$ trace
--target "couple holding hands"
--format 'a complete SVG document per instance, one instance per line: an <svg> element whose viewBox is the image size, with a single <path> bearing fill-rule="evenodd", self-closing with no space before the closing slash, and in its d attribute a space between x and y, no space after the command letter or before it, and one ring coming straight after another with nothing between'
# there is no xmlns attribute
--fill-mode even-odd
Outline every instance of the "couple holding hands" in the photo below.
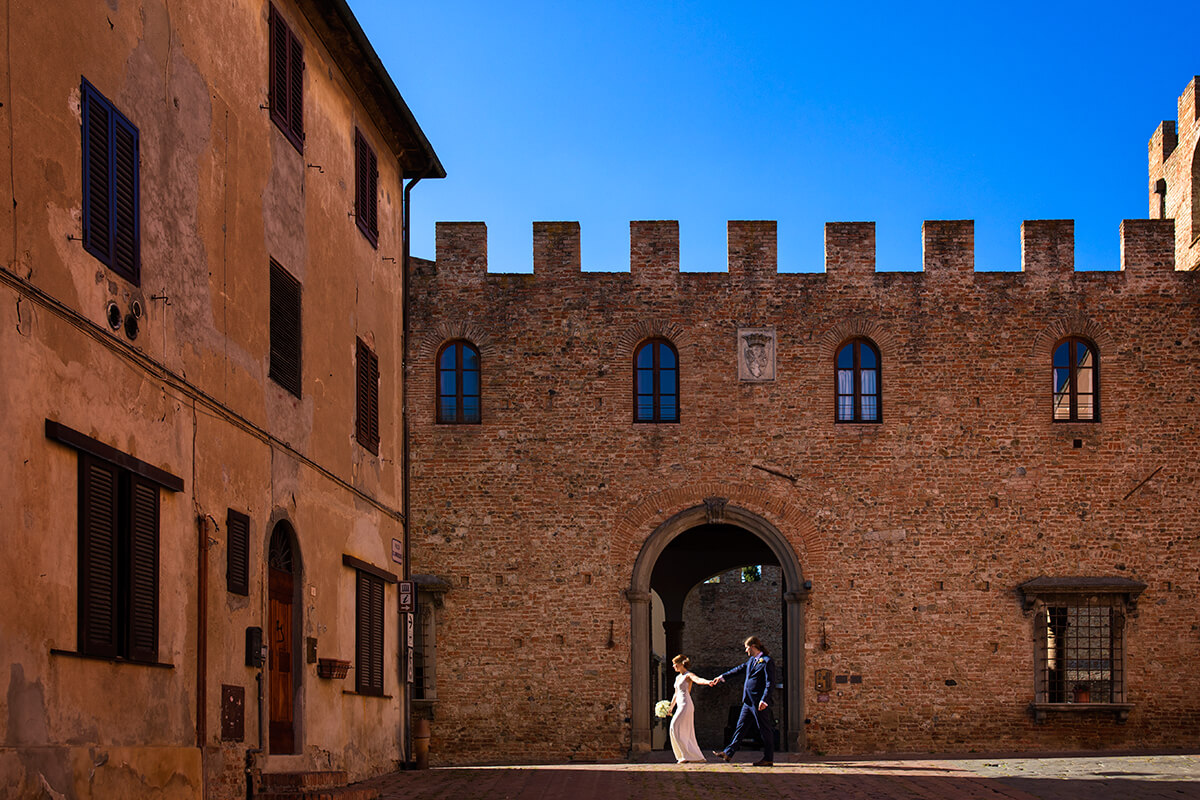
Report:
<svg viewBox="0 0 1200 800"><path fill-rule="evenodd" d="M678 676L675 681L675 690L670 709L674 713L670 725L670 739L678 763L697 763L706 761L698 746L694 730L694 706L690 695L691 683L712 687L736 676L745 678L741 711L730 743L722 750L714 751L713 755L727 762L731 761L744 731L757 729L764 748L763 758L753 766L773 766L774 737L771 713L768 709L770 692L775 684L773 662L756 636L745 639L744 646L749 661L733 668L710 680L704 679L689 671L690 660L681 654L671 661Z"/></svg>

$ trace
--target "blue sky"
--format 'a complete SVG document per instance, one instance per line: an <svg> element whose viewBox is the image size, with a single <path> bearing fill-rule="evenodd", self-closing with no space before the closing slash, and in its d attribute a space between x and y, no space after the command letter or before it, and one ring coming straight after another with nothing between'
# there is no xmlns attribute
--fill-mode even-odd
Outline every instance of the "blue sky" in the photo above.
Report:
<svg viewBox="0 0 1200 800"><path fill-rule="evenodd" d="M436 220L476 220L488 223L490 271L530 271L533 220L579 220L584 270L628 270L629 220L676 219L680 222L682 270L725 270L728 219L777 219L780 271L821 271L825 221L875 220L878 270L920 269L923 219L975 219L977 269L1020 269L1019 227L1023 219L1074 218L1078 269L1116 268L1119 257L1118 223L1148 216L1147 142L1161 119L1176 119L1176 98L1200 66L1200 3L1142 5L1113 3L855 4L668 2L438 2L399 5L392 0L348 1L449 173L444 181L423 181L413 192L412 253L432 259Z"/></svg>

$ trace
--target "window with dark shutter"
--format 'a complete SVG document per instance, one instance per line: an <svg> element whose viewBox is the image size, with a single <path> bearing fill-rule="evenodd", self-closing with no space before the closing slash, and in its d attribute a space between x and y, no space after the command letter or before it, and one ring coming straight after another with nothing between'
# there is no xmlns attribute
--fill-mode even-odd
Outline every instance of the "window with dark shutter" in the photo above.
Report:
<svg viewBox="0 0 1200 800"><path fill-rule="evenodd" d="M279 384L297 397L301 397L301 355L302 351L301 304L301 284L273 259L270 263L270 357L269 376Z"/></svg>
<svg viewBox="0 0 1200 800"><path fill-rule="evenodd" d="M303 152L304 131L303 126L303 77L304 69L303 50L299 40L272 4L269 14L270 39L269 52L269 105L271 118L298 151Z"/></svg>
<svg viewBox="0 0 1200 800"><path fill-rule="evenodd" d="M82 83L83 233L84 247L111 270L136 285L140 280L139 182L138 169L139 155L138 130L84 79Z"/></svg>
<svg viewBox="0 0 1200 800"><path fill-rule="evenodd" d="M383 675L384 624L383 619L384 595L384 584L381 579L362 570L356 570L356 691L365 694L382 695L384 687Z"/></svg>
<svg viewBox="0 0 1200 800"><path fill-rule="evenodd" d="M159 484L85 452L79 454L79 537L78 652L88 655L148 662L157 662L159 535Z"/></svg>
<svg viewBox="0 0 1200 800"><path fill-rule="evenodd" d="M357 380L356 395L356 438L361 445L372 453L378 455L379 449L379 374L378 356L360 339L356 339Z"/></svg>
<svg viewBox="0 0 1200 800"><path fill-rule="evenodd" d="M366 141L360 130L355 129L356 199L356 208L355 213L357 226L372 245L377 247L378 237L378 171L376 154Z"/></svg>
<svg viewBox="0 0 1200 800"><path fill-rule="evenodd" d="M227 532L227 592L248 597L249 591L249 533L250 521L248 516L229 508L227 512L226 528Z"/></svg>

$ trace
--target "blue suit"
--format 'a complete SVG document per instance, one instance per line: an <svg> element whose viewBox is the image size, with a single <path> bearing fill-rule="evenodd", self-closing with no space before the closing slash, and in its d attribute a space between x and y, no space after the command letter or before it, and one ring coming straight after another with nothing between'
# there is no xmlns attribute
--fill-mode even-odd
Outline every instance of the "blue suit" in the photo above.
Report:
<svg viewBox="0 0 1200 800"><path fill-rule="evenodd" d="M772 659L763 652L749 659L746 663L721 674L719 678L728 679L741 675L745 679L741 711L730 744L723 749L731 756L735 753L743 732L749 725L757 728L763 747L765 760L773 762L774 748L774 736L772 715L770 707L761 711L757 709L760 702L770 703L770 692L775 685L774 674L774 665Z"/></svg>

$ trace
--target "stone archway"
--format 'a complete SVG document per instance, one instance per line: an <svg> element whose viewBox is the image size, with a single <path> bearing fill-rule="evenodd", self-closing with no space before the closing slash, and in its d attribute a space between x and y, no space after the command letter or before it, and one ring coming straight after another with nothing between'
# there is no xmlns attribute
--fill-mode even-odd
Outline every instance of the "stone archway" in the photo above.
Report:
<svg viewBox="0 0 1200 800"><path fill-rule="evenodd" d="M683 510L658 526L645 542L634 565L630 587L626 594L631 606L631 749L634 754L650 752L651 748L652 701L651 694L651 577L659 558L674 539L693 528L718 523L737 527L757 537L769 548L779 562L784 583L786 646L785 652L786 676L783 680L786 694L786 749L795 752L804 749L804 702L803 689L805 636L803 605L811 586L803 577L799 561L791 545L775 526L757 514L729 503L725 498L707 498L703 504Z"/></svg>

